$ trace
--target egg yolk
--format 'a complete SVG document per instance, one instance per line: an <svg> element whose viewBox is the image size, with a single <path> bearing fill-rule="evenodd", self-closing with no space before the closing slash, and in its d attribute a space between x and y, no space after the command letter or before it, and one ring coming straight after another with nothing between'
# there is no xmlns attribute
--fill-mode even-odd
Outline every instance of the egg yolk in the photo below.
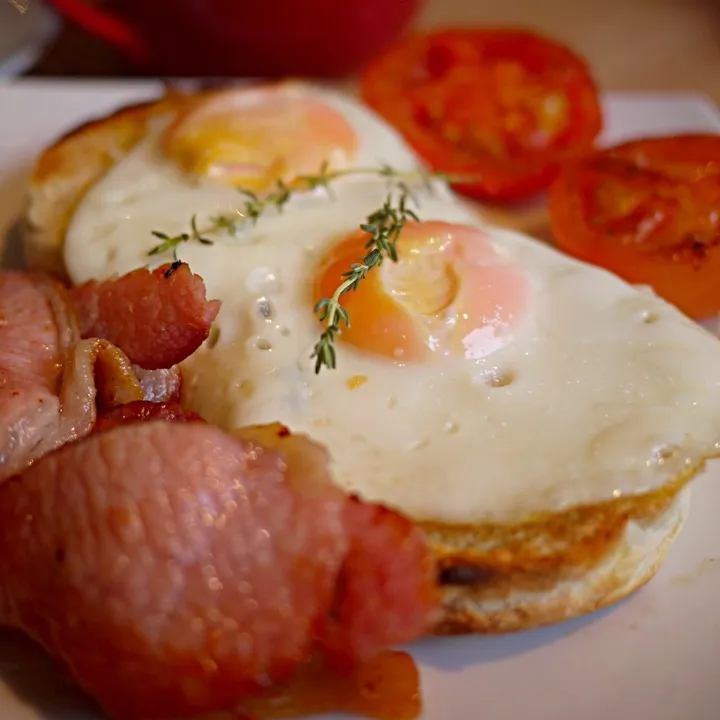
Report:
<svg viewBox="0 0 720 720"><path fill-rule="evenodd" d="M476 228L436 221L405 224L397 244L398 262L385 260L381 266L373 268L355 291L346 292L340 300L349 313L351 327L342 329L341 340L357 348L399 362L428 362L442 355L478 359L498 349L511 340L513 328L524 315L528 296L528 282L521 269L496 253L485 235ZM315 301L332 295L343 279L342 274L366 254L367 233L360 231L336 243L323 259L314 284Z"/></svg>
<svg viewBox="0 0 720 720"><path fill-rule="evenodd" d="M341 114L327 104L286 87L278 86L222 91L202 98L177 116L164 133L162 146L165 155L176 161L185 172L225 184L236 185L252 190L264 190L280 180L290 184L298 175L317 174L324 163L333 170L346 167L356 154L358 141L354 130Z"/></svg>

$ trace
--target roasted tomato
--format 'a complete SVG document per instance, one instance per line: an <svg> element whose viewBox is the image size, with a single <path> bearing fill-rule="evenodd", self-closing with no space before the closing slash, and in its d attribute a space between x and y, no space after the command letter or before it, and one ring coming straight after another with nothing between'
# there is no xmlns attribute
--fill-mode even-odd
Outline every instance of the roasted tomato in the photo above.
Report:
<svg viewBox="0 0 720 720"><path fill-rule="evenodd" d="M500 201L524 199L547 187L556 175L561 161L590 149L601 128L602 118L596 88L584 61L563 45L529 32L517 30L462 30L437 32L408 39L374 61L363 74L361 89L364 100L401 131L409 143L433 169L464 178L462 182L452 183L457 190L475 198Z"/></svg>
<svg viewBox="0 0 720 720"><path fill-rule="evenodd" d="M694 319L704 319L720 311L720 135L679 135L675 136L635 140L598 152L568 164L550 190L550 209L552 229L557 246L569 254L608 269L630 282L652 286L656 292Z"/></svg>

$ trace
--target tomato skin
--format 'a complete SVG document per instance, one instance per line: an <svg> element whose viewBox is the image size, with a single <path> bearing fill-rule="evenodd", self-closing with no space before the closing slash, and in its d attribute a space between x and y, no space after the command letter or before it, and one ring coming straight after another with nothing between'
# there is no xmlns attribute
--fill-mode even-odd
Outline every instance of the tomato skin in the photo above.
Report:
<svg viewBox="0 0 720 720"><path fill-rule="evenodd" d="M529 198L547 187L557 175L562 162L591 148L602 127L602 116L597 90L585 62L565 46L530 32L512 29L456 29L418 35L400 43L370 64L361 77L361 94L366 103L400 131L410 145L431 168L453 176L468 177L468 181L452 182L454 189L478 200L513 201Z"/></svg>
<svg viewBox="0 0 720 720"><path fill-rule="evenodd" d="M552 232L556 246L572 256L607 269L631 283L650 285L658 295L675 305L689 317L700 320L720 312L720 135L676 135L635 140L596 152L568 164L550 188L549 205Z"/></svg>

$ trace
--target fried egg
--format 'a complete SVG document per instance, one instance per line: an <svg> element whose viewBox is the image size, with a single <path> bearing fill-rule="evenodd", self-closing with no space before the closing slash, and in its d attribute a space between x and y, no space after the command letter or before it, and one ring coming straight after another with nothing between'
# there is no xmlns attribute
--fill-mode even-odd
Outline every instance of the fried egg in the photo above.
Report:
<svg viewBox="0 0 720 720"><path fill-rule="evenodd" d="M184 172L219 182L261 191L266 189L278 180L291 184L296 177L315 173L324 164L333 169L344 169L357 154L358 135L342 113L326 102L287 85L253 87L240 93L232 90L215 93L203 102L191 105L177 115L163 133L162 150L165 156L175 160Z"/></svg>
<svg viewBox="0 0 720 720"><path fill-rule="evenodd" d="M366 499L386 503L419 520L453 523L519 522L541 513L637 494L663 486L703 458L717 453L720 436L720 343L650 291L634 288L603 270L578 262L527 236L491 226L451 195L442 183L411 186L419 221L406 224L397 243L398 262L385 261L343 299L351 324L336 340L337 368L316 373L311 353L323 329L312 309L318 301L333 294L350 266L363 258L367 236L357 228L393 193L384 178L372 174L346 175L330 186L295 194L282 211L214 232L211 245L190 241L179 246L179 256L206 280L209 295L223 301L211 338L183 366L188 407L224 427L279 421L327 445L337 482ZM81 200L67 234L65 262L74 282L105 277L168 258L147 256L159 240L151 232L187 233L192 214L201 230L219 215L242 220L247 197L231 187L237 182L258 192L279 180L290 184L323 165L337 169L391 166L400 172L415 172L422 166L395 132L355 101L331 92L297 84L225 94L181 117L162 121Z"/></svg>

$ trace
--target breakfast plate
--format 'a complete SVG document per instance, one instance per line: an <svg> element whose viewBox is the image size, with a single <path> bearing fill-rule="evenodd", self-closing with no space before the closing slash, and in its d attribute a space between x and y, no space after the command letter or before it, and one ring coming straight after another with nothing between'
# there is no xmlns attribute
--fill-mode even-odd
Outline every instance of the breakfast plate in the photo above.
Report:
<svg viewBox="0 0 720 720"><path fill-rule="evenodd" d="M715 678L720 656L720 617L716 611L720 590L720 535L714 514L720 500L717 478L720 468L714 465L694 484L691 516L662 571L649 585L623 602L589 616L543 629L503 636L430 639L411 648L421 670L425 720L466 719L516 720L531 715L542 720L599 720L606 717L710 720L717 717L720 690ZM5 240L5 265L18 265L17 226L30 164L35 154L65 130L119 106L157 94L159 87L152 83L75 84L34 81L0 86L0 187L4 201L0 209L0 234ZM0 704L3 720L89 720L100 716L45 656L15 635L0 635ZM605 99L606 128L602 142L617 142L634 136L684 131L719 131L720 117L711 103L698 95L614 94Z"/></svg>

